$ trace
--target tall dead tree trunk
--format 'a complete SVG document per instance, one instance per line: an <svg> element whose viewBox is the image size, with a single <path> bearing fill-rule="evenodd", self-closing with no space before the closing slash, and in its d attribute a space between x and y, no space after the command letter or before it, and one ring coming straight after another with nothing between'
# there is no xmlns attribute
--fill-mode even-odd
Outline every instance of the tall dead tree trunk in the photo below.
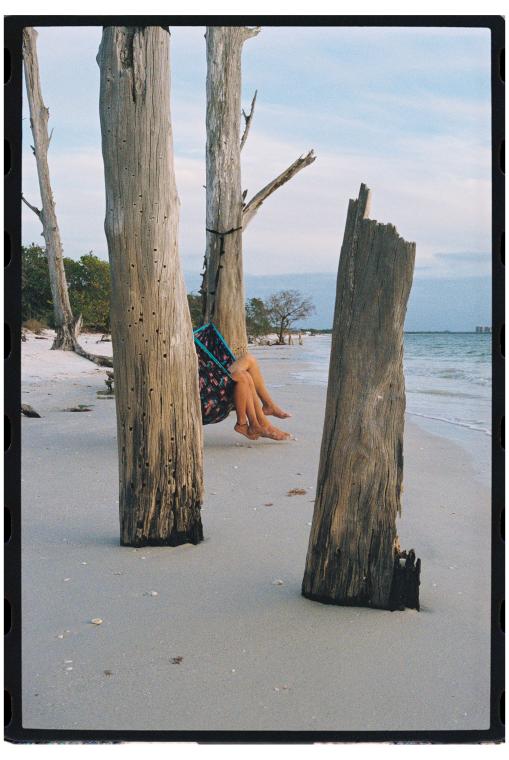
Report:
<svg viewBox="0 0 509 760"><path fill-rule="evenodd" d="M135 546L198 543L203 537L200 513L203 492L201 415L198 391L198 369L185 286L178 253L178 198L174 172L170 106L169 31L161 27L106 27L97 59L100 67L100 112L106 192L106 230L112 278L111 328L114 356L119 459L121 544Z"/></svg>
<svg viewBox="0 0 509 760"><path fill-rule="evenodd" d="M41 221L45 240L51 290L53 302L56 336L51 349L75 350L76 342L76 322L71 311L63 260L63 249L55 209L55 204L51 187L47 155L51 137L48 133L48 124L49 112L43 101L41 89L36 43L38 34L32 27L24 27L23 32L23 57L27 96L29 105L31 128L34 142L33 149L36 161L42 208L38 209L23 198L24 202L34 211Z"/></svg>
<svg viewBox="0 0 509 760"><path fill-rule="evenodd" d="M403 241L392 224L381 224L368 218L370 191L362 184L358 200L350 200L339 266L325 417L314 511L302 589L303 596L323 602L384 608L418 607L419 561L414 565L415 555L398 552L396 517L400 512L400 498L403 469L403 440L405 393L402 364L404 319L413 276L416 244Z"/></svg>
<svg viewBox="0 0 509 760"><path fill-rule="evenodd" d="M207 136L206 147L206 238L205 270L202 291L204 299L204 322L213 321L223 334L235 355L241 356L247 352L247 342L242 254L242 198L240 152L241 86L241 55L244 42L259 32L257 28L211 26L206 30L207 74L206 86L207 100L206 123Z"/></svg>
<svg viewBox="0 0 509 760"><path fill-rule="evenodd" d="M242 249L242 232L267 197L316 159L312 151L300 158L245 204L241 186L241 172L240 153L246 141L252 121L256 99L256 92L248 115L244 113L245 128L241 138L240 133L241 103L241 55L244 42L259 33L260 28L207 26L206 39L207 56L206 177L206 252L201 292L203 300L203 318L205 322L214 321L237 356L247 353L247 341Z"/></svg>
<svg viewBox="0 0 509 760"><path fill-rule="evenodd" d="M81 326L81 314L76 320L73 316L69 298L63 258L63 249L56 215L55 204L51 187L48 160L48 152L51 136L48 132L49 111L43 103L36 46L37 32L33 28L25 27L23 31L23 57L27 95L30 113L30 121L34 142L33 150L36 161L42 208L35 207L22 196L22 200L37 216L42 224L53 304L56 335L51 349L69 350L101 366L113 367L111 358L87 352L79 343L78 338Z"/></svg>

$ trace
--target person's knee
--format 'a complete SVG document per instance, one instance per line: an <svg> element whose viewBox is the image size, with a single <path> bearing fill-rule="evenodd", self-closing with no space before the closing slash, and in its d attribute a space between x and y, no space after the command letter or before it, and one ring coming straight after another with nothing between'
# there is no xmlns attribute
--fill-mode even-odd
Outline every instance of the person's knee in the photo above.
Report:
<svg viewBox="0 0 509 760"><path fill-rule="evenodd" d="M237 370L231 374L232 378L235 382L240 383L249 383L249 374L247 370Z"/></svg>

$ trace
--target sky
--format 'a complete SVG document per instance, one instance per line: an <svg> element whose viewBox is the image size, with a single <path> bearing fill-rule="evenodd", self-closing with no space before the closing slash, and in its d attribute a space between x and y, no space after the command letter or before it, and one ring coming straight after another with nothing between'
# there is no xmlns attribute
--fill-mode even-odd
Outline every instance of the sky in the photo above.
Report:
<svg viewBox="0 0 509 760"><path fill-rule="evenodd" d="M243 46L242 101L246 110L256 89L259 93L250 133L242 154L242 184L249 198L298 157L313 147L318 159L267 200L243 235L245 273L253 275L320 273L336 273L349 198L356 197L362 181L372 189L371 217L394 224L405 239L417 242L416 278L428 280L491 276L491 158L490 35L489 29L337 27L265 27ZM96 57L102 31L97 27L39 28L38 48L42 88L53 131L49 157L51 176L65 254L75 259L91 250L102 258L108 258L104 229L104 185L98 108L99 74ZM203 27L172 27L171 34L172 112L177 185L181 202L180 253L185 272L198 272L202 267L205 237L205 44ZM23 127L23 193L32 204L39 205L36 169L32 153L27 101L25 96ZM40 222L30 210L23 207L23 243L41 242Z"/></svg>

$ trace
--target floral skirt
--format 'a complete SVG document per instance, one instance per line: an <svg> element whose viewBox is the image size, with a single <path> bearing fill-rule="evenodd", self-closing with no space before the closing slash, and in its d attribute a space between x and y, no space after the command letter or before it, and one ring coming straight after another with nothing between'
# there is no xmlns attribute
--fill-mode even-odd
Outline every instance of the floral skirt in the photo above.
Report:
<svg viewBox="0 0 509 760"><path fill-rule="evenodd" d="M195 345L198 357L199 367L199 389L203 425L217 423L225 419L234 410L233 393L235 383L229 372L229 368L236 359L221 334L211 322L194 331Z"/></svg>

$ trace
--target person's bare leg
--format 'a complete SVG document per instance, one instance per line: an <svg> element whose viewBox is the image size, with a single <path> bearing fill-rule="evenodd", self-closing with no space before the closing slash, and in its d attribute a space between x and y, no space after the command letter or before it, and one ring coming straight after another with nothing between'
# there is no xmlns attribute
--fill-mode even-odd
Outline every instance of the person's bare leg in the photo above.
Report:
<svg viewBox="0 0 509 760"><path fill-rule="evenodd" d="M230 373L239 370L248 371L254 383L257 394L261 400L264 414L274 416L283 419L291 417L291 415L280 408L273 400L266 386L256 358L252 354L248 354L236 360L230 367Z"/></svg>
<svg viewBox="0 0 509 760"><path fill-rule="evenodd" d="M262 406L258 397L254 381L249 372L245 372L251 387L253 404L259 425L259 429L257 431L261 437L267 437L276 440L286 440L290 438L290 434L272 425L264 413Z"/></svg>
<svg viewBox="0 0 509 760"><path fill-rule="evenodd" d="M248 372L238 372L231 375L235 382L233 392L233 398L235 406L237 418L237 422L234 427L235 431L245 436L251 440L255 440L262 434L253 400L253 394L249 377Z"/></svg>

